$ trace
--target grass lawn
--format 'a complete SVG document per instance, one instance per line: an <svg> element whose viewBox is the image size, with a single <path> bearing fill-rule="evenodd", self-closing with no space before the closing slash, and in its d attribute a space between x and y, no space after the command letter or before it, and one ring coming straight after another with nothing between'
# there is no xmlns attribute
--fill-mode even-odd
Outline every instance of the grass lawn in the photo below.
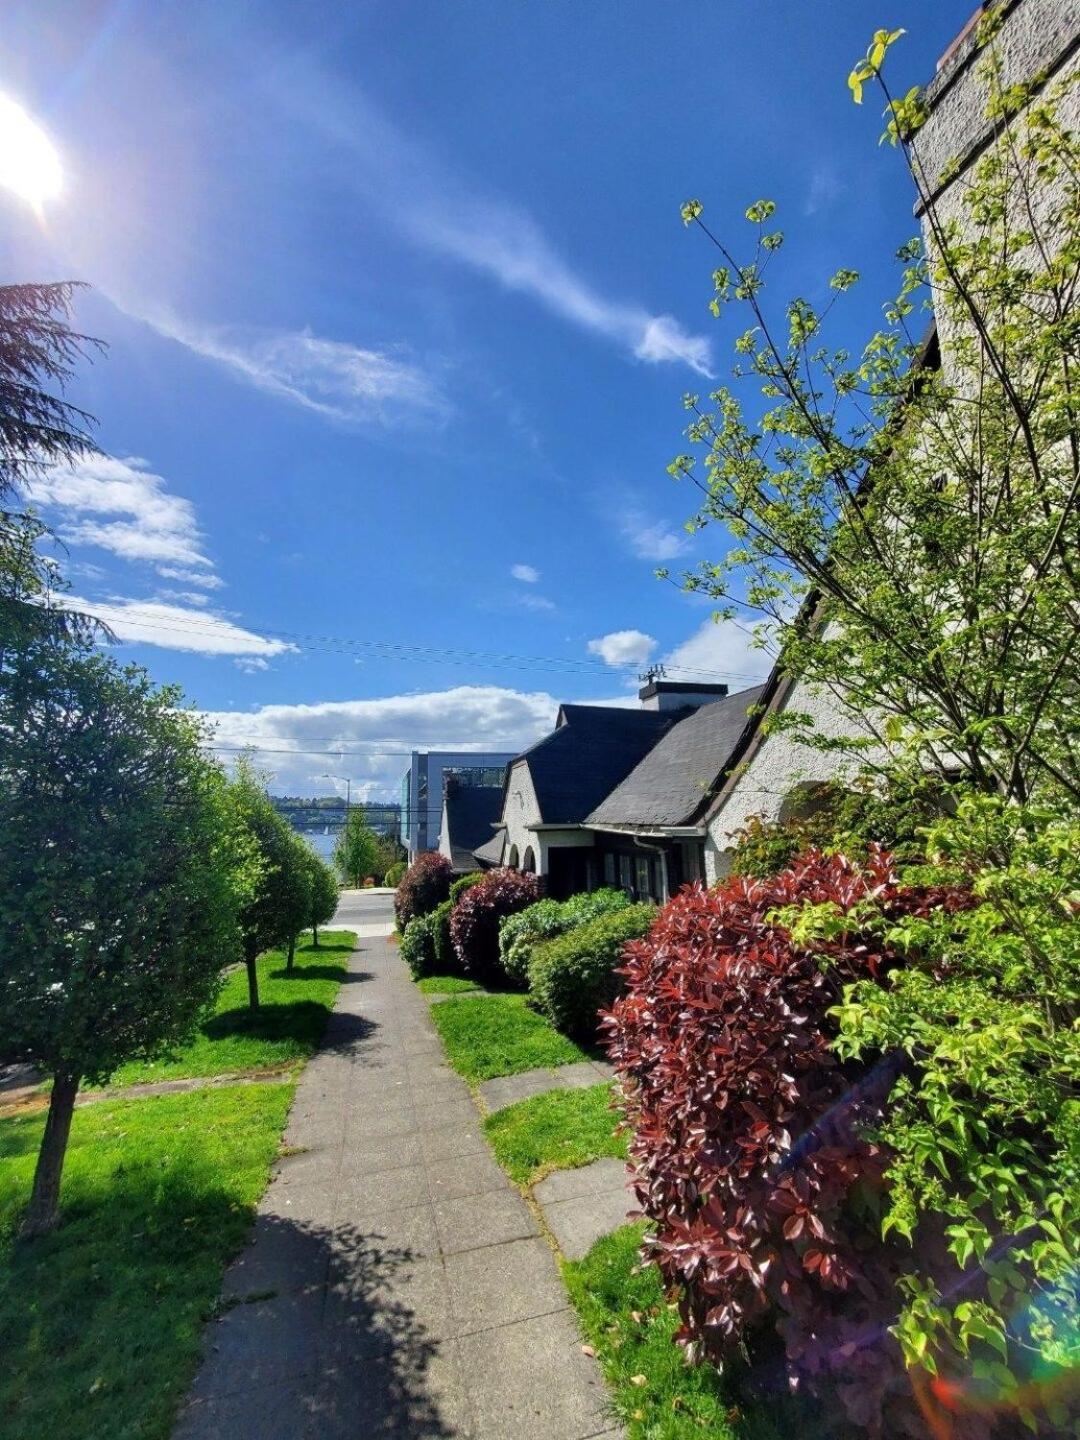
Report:
<svg viewBox="0 0 1080 1440"><path fill-rule="evenodd" d="M590 1058L579 1046L562 1035L545 1019L527 1007L526 996L515 994L485 994L477 997L463 996L431 1007L432 1017L445 1046L450 1063L467 1080L474 1083L498 1076L510 1075L534 1068L572 1063Z"/></svg>
<svg viewBox="0 0 1080 1440"><path fill-rule="evenodd" d="M604 1157L627 1158L627 1139L613 1134L619 1117L611 1108L612 1086L602 1083L585 1089L552 1091L521 1101L494 1113L484 1121L484 1128L498 1160L518 1185L532 1185L554 1170L578 1167Z"/></svg>
<svg viewBox="0 0 1080 1440"><path fill-rule="evenodd" d="M134 1062L120 1068L110 1080L112 1086L292 1065L308 1058L318 1044L347 966L347 957L355 947L355 937L349 931L321 931L319 949L312 948L310 934L303 937L297 948L293 972L286 972L284 952L269 951L258 959L260 1009L255 1015L248 1009L246 969L239 967L228 974L212 1015L201 1025L192 1041L169 1056L152 1062Z"/></svg>
<svg viewBox="0 0 1080 1440"><path fill-rule="evenodd" d="M423 994L454 994L478 991L484 989L473 981L457 976L436 976L423 977L417 982L417 987Z"/></svg>
<svg viewBox="0 0 1080 1440"><path fill-rule="evenodd" d="M75 1111L62 1189L62 1223L56 1232L26 1244L13 1237L28 1195L44 1114L0 1119L0 1418L0 1433L9 1440L167 1440L176 1406L190 1381L198 1357L202 1326L217 1300L224 1264L242 1244L276 1152L294 1089L289 1085L254 1085L127 1101L106 1101Z"/></svg>

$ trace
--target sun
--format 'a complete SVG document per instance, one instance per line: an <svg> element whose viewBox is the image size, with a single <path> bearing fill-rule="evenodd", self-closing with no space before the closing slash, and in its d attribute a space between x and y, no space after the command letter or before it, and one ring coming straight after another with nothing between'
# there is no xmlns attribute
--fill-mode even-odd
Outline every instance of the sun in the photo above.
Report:
<svg viewBox="0 0 1080 1440"><path fill-rule="evenodd" d="M30 115L10 96L0 93L0 184L25 202L40 216L46 203L58 196L62 187L62 171L58 152L44 131Z"/></svg>

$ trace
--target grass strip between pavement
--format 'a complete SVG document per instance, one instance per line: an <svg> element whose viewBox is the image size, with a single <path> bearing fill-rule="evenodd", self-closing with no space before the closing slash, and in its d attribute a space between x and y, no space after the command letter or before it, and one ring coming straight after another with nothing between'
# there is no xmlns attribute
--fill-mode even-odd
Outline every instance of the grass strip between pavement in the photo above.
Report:
<svg viewBox="0 0 1080 1440"><path fill-rule="evenodd" d="M484 1129L497 1158L517 1185L531 1186L555 1170L580 1167L603 1157L627 1158L627 1137L614 1134L620 1116L612 1108L612 1086L606 1082L588 1088L553 1090L512 1104L485 1118Z"/></svg>
<svg viewBox="0 0 1080 1440"><path fill-rule="evenodd" d="M229 971L212 1015L202 1022L191 1042L158 1061L131 1063L120 1068L108 1082L114 1087L165 1080L287 1066L306 1060L316 1049L357 941L351 931L321 931L319 948L314 948L309 933L298 944L293 971L286 970L286 955L280 950L268 951L257 960L261 1008L255 1013L249 1009L246 970L242 966Z"/></svg>
<svg viewBox="0 0 1080 1440"><path fill-rule="evenodd" d="M0 1433L8 1440L167 1440L176 1409L196 1369L203 1324L217 1303L224 1266L243 1243L267 1180L294 1092L293 1085L249 1085L127 1101L105 1101L75 1112L62 1190L62 1223L56 1231L28 1243L15 1240L15 1230L28 1196L45 1115L15 1116L0 1120L0 1413Z"/></svg>
<svg viewBox="0 0 1080 1440"><path fill-rule="evenodd" d="M482 992L483 988L473 981L459 976L447 975L434 975L425 977L416 982L421 993L428 994L455 994L473 992Z"/></svg>
<svg viewBox="0 0 1080 1440"><path fill-rule="evenodd" d="M442 1039L451 1065L471 1084L499 1076L513 1075L530 1069L574 1063L589 1058L579 1046L561 1034L546 1019L527 1007L527 996L499 993L476 996L461 996L431 1007L432 1019Z"/></svg>

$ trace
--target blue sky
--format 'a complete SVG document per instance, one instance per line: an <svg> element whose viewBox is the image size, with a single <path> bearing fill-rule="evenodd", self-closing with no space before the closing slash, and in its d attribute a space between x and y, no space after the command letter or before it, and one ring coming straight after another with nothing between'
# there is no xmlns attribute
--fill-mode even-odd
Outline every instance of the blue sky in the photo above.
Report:
<svg viewBox="0 0 1080 1440"><path fill-rule="evenodd" d="M104 459L47 479L35 499L66 544L72 591L108 617L132 657L214 717L223 746L259 740L278 789L328 792L324 772L347 774L369 795L389 791L411 746L522 747L550 725L558 699L624 698L648 659L748 686L767 663L735 628L710 626L708 608L652 575L724 550L722 534L684 535L691 499L664 471L681 444L681 395L728 365L736 320L709 316L711 253L678 219L682 200L701 197L713 226L738 240L747 203L770 195L787 236L772 293L818 295L840 264L863 273L834 337L858 345L874 328L895 276L890 254L914 231L910 191L897 156L879 148L876 106L853 107L844 78L877 24L908 28L893 62L898 89L927 80L972 0L896 0L881 13L856 0L726 0L662 6L640 0L367 0L363 3L109 0L7 0L0 86L44 126L60 154L65 186L40 217L0 191L1 279L80 278L94 287L79 301L79 324L109 343L108 356L81 371L71 397L97 415Z"/></svg>

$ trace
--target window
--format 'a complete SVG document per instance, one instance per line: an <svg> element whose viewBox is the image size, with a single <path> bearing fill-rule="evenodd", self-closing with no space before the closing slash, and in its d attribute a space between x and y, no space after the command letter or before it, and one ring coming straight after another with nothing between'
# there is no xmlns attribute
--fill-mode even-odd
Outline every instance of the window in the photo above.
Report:
<svg viewBox="0 0 1080 1440"><path fill-rule="evenodd" d="M619 884L622 889L629 891L633 889L633 879L631 859L628 855L620 854L619 859Z"/></svg>
<svg viewBox="0 0 1080 1440"><path fill-rule="evenodd" d="M606 852L603 857L603 866L604 884L610 887L614 887L617 881L616 868L616 860L613 852Z"/></svg>
<svg viewBox="0 0 1080 1440"><path fill-rule="evenodd" d="M649 857L642 855L638 855L635 860L637 898L640 900L653 897L653 890L651 880L651 863Z"/></svg>

